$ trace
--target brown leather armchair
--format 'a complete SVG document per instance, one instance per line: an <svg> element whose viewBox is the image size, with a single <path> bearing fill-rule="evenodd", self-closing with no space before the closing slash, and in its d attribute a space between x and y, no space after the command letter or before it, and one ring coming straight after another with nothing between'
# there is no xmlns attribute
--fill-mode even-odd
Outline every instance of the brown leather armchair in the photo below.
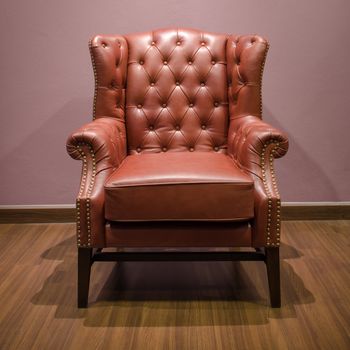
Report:
<svg viewBox="0 0 350 350"><path fill-rule="evenodd" d="M115 35L94 37L89 43L95 78L93 121L72 134L67 141L67 149L70 156L83 162L80 188L77 198L78 290L78 307L87 307L91 264L95 261L156 260L260 260L266 262L272 308L280 306L279 248L280 240L280 200L273 168L273 160L287 153L288 143L286 135L262 121L261 83L268 42L257 35L238 36L217 34L185 29L169 29L123 36ZM174 247L180 248L171 252L148 252L121 248ZM207 248L201 250L181 251L181 247ZM107 247L119 248L116 252L102 251ZM211 248L226 247L223 252ZM241 247L231 252L227 247Z"/></svg>

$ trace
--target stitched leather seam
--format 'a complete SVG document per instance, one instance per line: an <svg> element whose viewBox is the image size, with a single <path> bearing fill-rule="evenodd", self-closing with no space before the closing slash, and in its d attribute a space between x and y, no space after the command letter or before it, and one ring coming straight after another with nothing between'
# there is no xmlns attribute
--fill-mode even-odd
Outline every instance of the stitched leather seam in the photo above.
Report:
<svg viewBox="0 0 350 350"><path fill-rule="evenodd" d="M121 223L127 222L131 223L132 222L150 222L154 223L161 222L174 222L172 221L185 223L188 222L209 222L207 223L214 222L227 222L229 223L234 222L238 222L243 221L254 218L254 216L246 216L232 219L233 218L219 218L221 219L213 218L208 218L204 220L202 219L185 219L187 220L173 218L171 219L161 219L157 218L151 219L117 219L119 220L111 219L107 218L107 220L111 221L114 223L123 222Z"/></svg>
<svg viewBox="0 0 350 350"><path fill-rule="evenodd" d="M168 182L154 182L147 184L148 183L138 184L128 184L113 186L114 187L105 186L106 189L114 191L114 190L118 190L121 188L147 187L154 186L162 186L162 185L166 186L191 185L201 185L205 184L218 185L230 185L228 186L237 185L243 187L249 187L254 188L254 187L253 183L241 182L235 182L221 181L223 182L217 181L207 181L199 182L201 181L177 182L170 181Z"/></svg>

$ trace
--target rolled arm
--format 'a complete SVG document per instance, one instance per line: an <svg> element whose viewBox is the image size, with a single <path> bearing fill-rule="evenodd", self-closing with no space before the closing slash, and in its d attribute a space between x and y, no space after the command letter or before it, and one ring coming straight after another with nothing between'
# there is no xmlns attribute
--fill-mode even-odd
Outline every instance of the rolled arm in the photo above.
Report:
<svg viewBox="0 0 350 350"><path fill-rule="evenodd" d="M82 160L83 164L81 177L79 191L76 201L77 213L77 238L78 246L85 246L102 247L104 244L105 221L104 216L104 184L107 178L119 165L126 156L126 148L125 127L124 122L115 118L102 117L90 123L85 125L75 132L68 138L66 147L69 155L74 159Z"/></svg>
<svg viewBox="0 0 350 350"><path fill-rule="evenodd" d="M280 213L281 203L274 171L273 164L274 158L279 158L286 154L288 147L288 139L285 134L254 116L248 116L234 120L235 127L231 130L229 137L229 147L228 151L233 158L243 169L251 174L255 183L255 217L252 223L253 233L253 245L257 247L266 246L278 246L280 242Z"/></svg>

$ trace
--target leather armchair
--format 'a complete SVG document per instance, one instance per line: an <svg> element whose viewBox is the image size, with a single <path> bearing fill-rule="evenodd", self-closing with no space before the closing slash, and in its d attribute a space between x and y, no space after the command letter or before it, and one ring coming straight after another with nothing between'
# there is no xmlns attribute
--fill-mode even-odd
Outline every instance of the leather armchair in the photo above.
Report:
<svg viewBox="0 0 350 350"><path fill-rule="evenodd" d="M262 107L261 90L263 69L268 48L268 41L256 35L238 36L208 33L186 29L167 29L144 33L128 35L95 36L90 42L90 50L95 78L95 91L93 109L93 121L72 134L67 140L67 150L71 157L82 161L81 183L76 202L77 214L78 274L78 307L87 307L91 264L96 261L153 260L260 260L266 262L272 308L280 306L279 248L280 240L280 200L272 162L287 153L288 143L286 135L262 121ZM139 247L202 247L201 251L148 252L122 249ZM239 252L209 250L213 248L241 247ZM119 248L116 253L102 250L111 247Z"/></svg>

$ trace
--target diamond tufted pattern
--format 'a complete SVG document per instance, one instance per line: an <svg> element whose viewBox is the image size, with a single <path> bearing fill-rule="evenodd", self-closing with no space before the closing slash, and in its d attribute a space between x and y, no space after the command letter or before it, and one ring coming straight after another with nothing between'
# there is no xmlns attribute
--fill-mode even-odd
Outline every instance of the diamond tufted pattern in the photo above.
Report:
<svg viewBox="0 0 350 350"><path fill-rule="evenodd" d="M129 152L133 154L138 153L176 151L203 151L226 152L226 147L228 124L227 80L226 75L226 36L211 34L193 30L181 30L162 30L146 33L126 36L129 50L126 101L126 122Z"/></svg>

